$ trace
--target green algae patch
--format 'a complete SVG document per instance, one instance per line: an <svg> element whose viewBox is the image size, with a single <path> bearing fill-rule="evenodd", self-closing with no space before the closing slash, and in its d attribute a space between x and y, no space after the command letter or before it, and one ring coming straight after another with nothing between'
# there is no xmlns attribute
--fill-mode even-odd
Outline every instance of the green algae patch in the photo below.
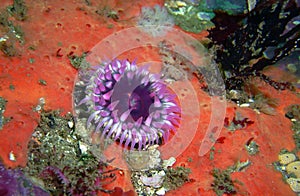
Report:
<svg viewBox="0 0 300 196"><path fill-rule="evenodd" d="M252 163L248 160L247 160L243 162L239 161L237 162L233 165L224 170L218 169L219 168L214 168L211 173L213 175L214 179L212 185L211 183L212 188L217 195L220 196L221 196L225 194L231 195L229 194L236 194L237 192L236 187L235 189L234 183L238 183L242 185L244 184L241 181L237 180L232 180L230 175L234 172L241 172L246 170L251 164Z"/></svg>
<svg viewBox="0 0 300 196"><path fill-rule="evenodd" d="M89 63L86 60L87 52L84 52L83 54L79 56L75 55L69 55L68 57L72 66L76 69L79 69L84 68L82 69L89 67Z"/></svg>
<svg viewBox="0 0 300 196"><path fill-rule="evenodd" d="M259 146L253 139L252 137L245 145L245 149L246 149L249 155L256 155L259 151Z"/></svg>
<svg viewBox="0 0 300 196"><path fill-rule="evenodd" d="M234 184L230 176L231 172L229 169L225 170L222 171L222 170L215 168L214 170L213 168L212 174L214 178L214 180L212 184L212 187L215 192L218 196L221 196L225 194L235 194L236 192L236 188L235 190Z"/></svg>
<svg viewBox="0 0 300 196"><path fill-rule="evenodd" d="M286 117L290 119L295 119L291 121L300 121L300 105L298 104L294 104L289 106L288 106L286 110L287 111L285 115Z"/></svg>
<svg viewBox="0 0 300 196"><path fill-rule="evenodd" d="M103 179L107 184L117 178L113 172L117 169L107 170L108 164L102 160L101 160L91 152L91 145L87 143L75 129L75 123L71 114L69 113L64 116L60 115L60 111L46 111L42 110L41 113L40 121L31 138L28 145L28 160L27 165L23 170L26 174L28 176L38 182L46 190L53 195L77 195L81 194L86 195L96 195L97 191L111 192L103 188Z"/></svg>
<svg viewBox="0 0 300 196"><path fill-rule="evenodd" d="M292 128L293 132L294 130L293 137L296 147L296 149L299 150L300 148L300 121L295 121L297 122L293 122Z"/></svg>
<svg viewBox="0 0 300 196"><path fill-rule="evenodd" d="M189 168L181 167L182 166L174 168L169 168L166 170L166 174L165 179L163 183L163 187L164 187L168 190L173 190L177 188L182 186L185 183L189 181L189 175L191 172L191 170Z"/></svg>
<svg viewBox="0 0 300 196"><path fill-rule="evenodd" d="M10 120L9 119L4 117L3 114L5 112L7 100L3 99L5 98L0 97L0 130L2 130L2 129L5 124L6 123Z"/></svg>
<svg viewBox="0 0 300 196"><path fill-rule="evenodd" d="M292 129L294 133L293 134L293 138L296 146L296 150L299 151L300 147L300 105L298 104L295 104L291 105L286 108L286 112L285 116L291 120L292 124L291 129Z"/></svg>
<svg viewBox="0 0 300 196"><path fill-rule="evenodd" d="M180 26L183 30L194 33L199 33L204 30L210 29L210 28L214 27L214 25L210 20L215 16L212 10L208 10L204 5L197 5L189 4L183 1L174 1L170 0L172 1L166 1L165 6L169 13L169 14L173 16L176 25Z"/></svg>
<svg viewBox="0 0 300 196"><path fill-rule="evenodd" d="M0 30L2 33L2 37L0 37L0 49L3 53L5 56L10 57L16 56L19 54L18 45L21 44L25 44L24 33L21 27L21 26L14 24L14 21L10 19L12 15L16 20L24 21L26 17L27 9L23 1L16 1L18 0L14 1L13 5L9 6L4 10L0 10Z"/></svg>
<svg viewBox="0 0 300 196"><path fill-rule="evenodd" d="M13 3L13 5L7 7L8 12L12 15L18 20L22 21L26 20L27 16L27 7L24 1L22 0L14 0Z"/></svg>

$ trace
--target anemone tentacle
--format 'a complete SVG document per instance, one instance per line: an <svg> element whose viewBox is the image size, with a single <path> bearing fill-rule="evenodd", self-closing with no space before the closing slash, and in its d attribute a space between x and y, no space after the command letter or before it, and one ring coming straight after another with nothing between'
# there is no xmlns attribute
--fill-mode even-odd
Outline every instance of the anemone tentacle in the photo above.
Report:
<svg viewBox="0 0 300 196"><path fill-rule="evenodd" d="M87 127L93 126L96 132L101 132L101 138L110 138L127 148L141 150L151 145L167 141L171 131L176 131L176 128L179 124L181 110L176 101L176 96L172 94L161 80L159 75L149 73L148 66L138 67L134 62L114 60L102 66L98 66L91 69L90 80L84 80L86 86L85 91L86 97L79 102L79 104L86 104L90 110L90 115L87 120Z"/></svg>

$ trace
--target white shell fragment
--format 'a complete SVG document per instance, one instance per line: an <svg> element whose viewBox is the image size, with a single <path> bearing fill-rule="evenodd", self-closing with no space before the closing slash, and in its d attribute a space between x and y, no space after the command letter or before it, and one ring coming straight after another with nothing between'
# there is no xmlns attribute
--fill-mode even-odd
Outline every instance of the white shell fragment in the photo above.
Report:
<svg viewBox="0 0 300 196"><path fill-rule="evenodd" d="M250 107L250 104L248 103L244 103L239 106L241 107Z"/></svg>
<svg viewBox="0 0 300 196"><path fill-rule="evenodd" d="M143 184L147 186L150 186L156 188L162 187L161 186L163 182L165 174L166 175L164 171L163 170L161 171L156 174L155 174L151 177L149 177L145 175L141 176L140 179Z"/></svg>
<svg viewBox="0 0 300 196"><path fill-rule="evenodd" d="M173 165L176 161L177 160L173 157L168 158L170 159L164 160L163 161L163 165L162 163L163 168L167 168L173 166Z"/></svg>
<svg viewBox="0 0 300 196"><path fill-rule="evenodd" d="M71 130L74 126L74 122L72 121L68 121L68 126Z"/></svg>
<svg viewBox="0 0 300 196"><path fill-rule="evenodd" d="M9 160L12 161L16 161L16 158L12 150L9 154Z"/></svg>
<svg viewBox="0 0 300 196"><path fill-rule="evenodd" d="M79 141L79 147L82 154L86 154L88 149L88 145L84 143Z"/></svg>
<svg viewBox="0 0 300 196"><path fill-rule="evenodd" d="M163 187L158 190L156 192L157 195L165 195L166 191L167 190Z"/></svg>
<svg viewBox="0 0 300 196"><path fill-rule="evenodd" d="M43 108L46 102L44 97L40 97L42 98L39 98L38 102L38 106L37 104L36 107L33 109L36 111L41 111Z"/></svg>

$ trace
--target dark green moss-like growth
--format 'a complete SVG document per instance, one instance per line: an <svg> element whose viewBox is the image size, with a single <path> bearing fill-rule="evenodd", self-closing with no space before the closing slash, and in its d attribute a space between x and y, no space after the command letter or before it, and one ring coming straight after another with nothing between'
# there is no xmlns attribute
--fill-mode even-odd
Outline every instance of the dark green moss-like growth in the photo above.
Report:
<svg viewBox="0 0 300 196"><path fill-rule="evenodd" d="M23 1L14 1L14 5L8 6L6 10L0 10L0 31L2 35L2 37L0 37L0 49L3 53L5 56L10 57L16 56L19 52L18 47L18 43L20 44L24 44L25 40L24 39L24 33L20 25L15 25L13 21L8 18L12 15L18 20L22 20L21 21L25 20L26 12L27 9Z"/></svg>
<svg viewBox="0 0 300 196"><path fill-rule="evenodd" d="M296 147L297 152L299 149L300 151L300 105L298 104L294 104L287 107L285 116L290 119L291 119L292 123L292 125L291 129L294 131L293 136L293 137Z"/></svg>
<svg viewBox="0 0 300 196"><path fill-rule="evenodd" d="M287 111L285 115L287 118L291 119L295 119L296 121L300 121L300 105L298 104L295 104L291 105L286 109Z"/></svg>
<svg viewBox="0 0 300 196"><path fill-rule="evenodd" d="M103 6L103 7L101 6L100 8L96 10L96 13L101 16L105 16L103 17L114 19L112 20L117 21L119 20L119 16L118 11L117 11L113 9L108 6Z"/></svg>
<svg viewBox="0 0 300 196"><path fill-rule="evenodd" d="M18 50L16 47L18 41L21 44L25 43L24 42L24 33L20 26L15 26L11 21L7 21L7 23L4 19L2 22L0 20L0 24L4 25L8 25L2 27L4 32L7 34L2 37L0 37L0 49L3 53L5 56L12 57L17 55L18 54Z"/></svg>
<svg viewBox="0 0 300 196"><path fill-rule="evenodd" d="M192 171L188 168L182 167L177 167L175 168L170 168L166 170L166 175L162 186L166 188L168 190L173 190L177 188L182 186L185 183L189 181L189 175L191 172Z"/></svg>
<svg viewBox="0 0 300 196"><path fill-rule="evenodd" d="M6 101L4 98L0 97L0 130L1 130L3 126L7 121L7 120L3 115L4 112L6 108L7 99Z"/></svg>
<svg viewBox="0 0 300 196"><path fill-rule="evenodd" d="M6 10L0 10L0 25L3 27L7 27L9 24L9 20L8 19L9 15Z"/></svg>
<svg viewBox="0 0 300 196"><path fill-rule="evenodd" d="M293 137L296 147L297 151L300 150L300 121L295 121L297 122L293 122L292 128L293 132L294 130Z"/></svg>
<svg viewBox="0 0 300 196"><path fill-rule="evenodd" d="M7 7L7 9L17 20L24 21L27 17L27 7L24 1L22 0L14 0L13 3L13 5Z"/></svg>
<svg viewBox="0 0 300 196"><path fill-rule="evenodd" d="M110 192L103 188L103 182L108 183L112 181L116 178L115 174L111 171L107 170L107 163L100 160L89 150L89 145L76 133L72 115L61 116L58 111L50 111L48 112L42 111L40 121L38 126L35 130L28 146L28 162L24 172L29 176L42 182L43 180L44 188L53 195L96 195L97 190L98 191Z"/></svg>
<svg viewBox="0 0 300 196"><path fill-rule="evenodd" d="M231 171L227 169L222 171L219 169L215 168L212 172L213 177L214 175L214 180L212 184L213 189L218 196L222 196L224 194L235 194L236 192L233 182L230 176Z"/></svg>
<svg viewBox="0 0 300 196"><path fill-rule="evenodd" d="M245 147L249 155L256 155L259 151L259 145L252 139L250 140L246 143Z"/></svg>
<svg viewBox="0 0 300 196"><path fill-rule="evenodd" d="M8 41L2 41L4 42L0 42L0 49L3 53L4 55L8 57L12 57L17 55L17 51L15 47L14 48L14 44Z"/></svg>
<svg viewBox="0 0 300 196"><path fill-rule="evenodd" d="M71 55L68 56L68 57L70 61L70 62L75 69L86 68L89 66L88 62L86 62L86 60L87 52L84 52L81 56Z"/></svg>

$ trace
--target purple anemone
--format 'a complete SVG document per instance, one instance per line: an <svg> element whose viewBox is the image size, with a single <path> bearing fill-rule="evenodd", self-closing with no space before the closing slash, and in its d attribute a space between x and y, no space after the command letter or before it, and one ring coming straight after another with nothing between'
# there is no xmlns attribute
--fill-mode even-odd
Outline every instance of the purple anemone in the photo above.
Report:
<svg viewBox="0 0 300 196"><path fill-rule="evenodd" d="M127 60L122 61L114 60L112 62L101 66L94 67L92 71L89 79L86 83L86 96L79 104L86 104L90 110L90 115L87 121L87 127L94 125L95 131L101 133L101 138L110 138L131 149L144 149L147 145L159 144L163 141L167 141L172 130L174 131L180 120L180 109L175 100L175 96L160 79L159 75L149 73L146 66L138 68L135 63L131 63Z"/></svg>
<svg viewBox="0 0 300 196"><path fill-rule="evenodd" d="M20 169L6 169L6 168L1 161L0 164L0 195L3 196L12 196L17 195L24 196L31 195L46 196L50 196L50 194L41 188L33 184L23 173Z"/></svg>

